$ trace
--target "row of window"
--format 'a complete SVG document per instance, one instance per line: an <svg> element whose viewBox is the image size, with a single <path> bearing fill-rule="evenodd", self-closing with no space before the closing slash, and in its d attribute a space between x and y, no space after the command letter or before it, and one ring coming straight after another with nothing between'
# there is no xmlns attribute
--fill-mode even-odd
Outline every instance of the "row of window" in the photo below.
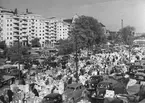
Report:
<svg viewBox="0 0 145 103"><path fill-rule="evenodd" d="M12 39L12 37L7 37L7 39Z"/></svg>

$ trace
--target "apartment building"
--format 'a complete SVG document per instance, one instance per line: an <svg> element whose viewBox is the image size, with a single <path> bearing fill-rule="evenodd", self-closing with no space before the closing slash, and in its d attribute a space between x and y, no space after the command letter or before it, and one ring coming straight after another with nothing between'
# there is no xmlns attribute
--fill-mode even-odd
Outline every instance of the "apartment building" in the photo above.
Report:
<svg viewBox="0 0 145 103"><path fill-rule="evenodd" d="M1 26L0 39L1 41L5 41L8 46L10 46L14 44L16 42L18 42L18 37L20 42L23 45L27 45L28 42L30 44L32 39L37 38L41 39L40 40L40 43L42 47L45 47L45 41L50 38L48 38L48 34L49 30L48 25L48 21L40 15L35 14L26 12L26 13L16 15L15 16L13 11L6 10L2 8L0 10L0 28Z"/></svg>
<svg viewBox="0 0 145 103"><path fill-rule="evenodd" d="M13 27L14 24L13 13L10 9L9 11L3 8L0 8L0 25L1 29L0 36L0 40L3 41L5 40L6 44L9 45L13 45L13 38L14 40L13 34L14 32L12 31L16 28Z"/></svg>
<svg viewBox="0 0 145 103"><path fill-rule="evenodd" d="M61 40L63 40L68 38L71 24L72 24L72 19L66 19L62 20L58 22L57 23L57 40L63 39Z"/></svg>

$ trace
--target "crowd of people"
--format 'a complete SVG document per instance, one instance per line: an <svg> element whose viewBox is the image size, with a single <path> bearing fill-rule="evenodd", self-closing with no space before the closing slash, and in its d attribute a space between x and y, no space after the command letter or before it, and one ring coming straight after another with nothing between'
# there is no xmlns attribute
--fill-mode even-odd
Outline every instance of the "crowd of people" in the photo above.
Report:
<svg viewBox="0 0 145 103"><path fill-rule="evenodd" d="M80 83L84 85L86 80L88 80L90 76L95 75L100 75L105 74L110 75L114 67L120 65L124 65L120 72L127 72L128 67L127 67L126 63L130 62L129 61L133 63L137 60L141 60L143 58L144 52L144 48L139 48L132 50L137 53L134 53L136 54L130 53L128 49L124 47L120 47L118 51L105 52L93 54L95 53L91 53L88 56L88 54L86 50L82 50L78 58L79 58L78 63L78 73L76 73L76 66L74 58L75 58L73 54L70 54L68 59L67 57L67 63L60 63L56 66L51 66L47 64L48 65L43 66L43 71L39 72L28 73L26 76L26 79L23 80L23 83L19 84L19 83L15 81L15 83L11 85L9 89L6 89L4 93L0 96L0 100L4 103L41 103L42 100L45 95L52 93L56 93L63 94L67 85L77 81L76 74L80 75L79 76L78 78ZM58 63L58 61L62 60L62 56L57 56L52 62L54 62ZM36 69L40 66L32 66Z"/></svg>

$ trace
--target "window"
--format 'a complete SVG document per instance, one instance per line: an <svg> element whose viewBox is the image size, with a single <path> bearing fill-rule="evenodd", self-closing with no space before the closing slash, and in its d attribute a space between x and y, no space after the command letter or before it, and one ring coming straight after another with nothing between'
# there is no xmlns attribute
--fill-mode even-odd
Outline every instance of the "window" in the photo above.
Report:
<svg viewBox="0 0 145 103"><path fill-rule="evenodd" d="M9 38L12 39L12 37Z"/></svg>
<svg viewBox="0 0 145 103"><path fill-rule="evenodd" d="M9 25L12 26L12 24Z"/></svg>
<svg viewBox="0 0 145 103"><path fill-rule="evenodd" d="M9 24L6 25L9 26Z"/></svg>
<svg viewBox="0 0 145 103"><path fill-rule="evenodd" d="M9 39L9 37L6 38Z"/></svg>
<svg viewBox="0 0 145 103"><path fill-rule="evenodd" d="M9 34L12 35L12 33Z"/></svg>

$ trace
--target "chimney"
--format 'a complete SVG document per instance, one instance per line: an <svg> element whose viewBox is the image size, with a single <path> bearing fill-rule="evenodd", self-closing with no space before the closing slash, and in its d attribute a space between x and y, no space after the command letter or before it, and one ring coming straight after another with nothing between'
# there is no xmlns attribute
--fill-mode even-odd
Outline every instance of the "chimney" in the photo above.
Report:
<svg viewBox="0 0 145 103"><path fill-rule="evenodd" d="M26 8L26 14L30 13L29 12L28 8L27 10Z"/></svg>

